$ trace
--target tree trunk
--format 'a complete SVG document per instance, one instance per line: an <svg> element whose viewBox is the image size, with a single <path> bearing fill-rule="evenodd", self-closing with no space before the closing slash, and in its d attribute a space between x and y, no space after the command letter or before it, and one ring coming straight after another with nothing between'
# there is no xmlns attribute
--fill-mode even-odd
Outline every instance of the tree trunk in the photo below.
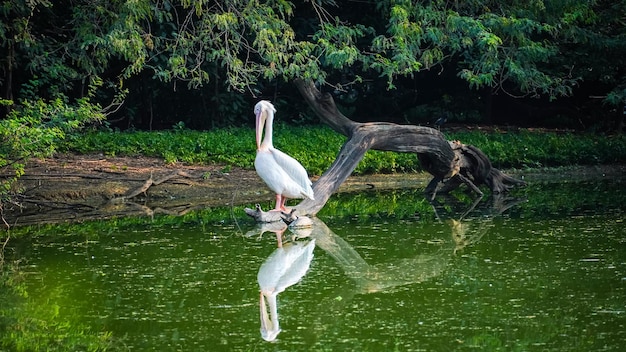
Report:
<svg viewBox="0 0 626 352"><path fill-rule="evenodd" d="M427 127L380 122L360 123L350 120L338 111L333 99L329 94L323 94L315 87L313 83L297 80L296 85L307 102L320 119L334 130L348 137L331 167L320 177L313 187L315 200L305 199L296 208L300 214L315 215L325 204L329 198L347 178L357 166L367 150L372 149L384 151L405 152L417 153L425 161L423 167L436 178L441 179L447 176L454 164L455 154L443 135L437 130Z"/></svg>
<svg viewBox="0 0 626 352"><path fill-rule="evenodd" d="M474 183L487 185L496 193L506 191L510 187L504 182L517 181L492 168L488 158L477 148L456 142L448 142L440 131L428 127L380 122L359 123L351 120L339 112L331 96L320 92L312 82L297 80L296 85L301 94L318 117L335 131L348 137L332 165L313 185L315 200L306 199L294 207L299 215L316 215L323 207L330 197L349 176L369 149L385 151L416 153L423 169L433 175L433 179L425 189L430 200L435 197L440 182L449 178L450 185L455 185L446 192L465 183L478 194L483 194ZM246 212L258 221L274 221L277 217L264 212L258 208Z"/></svg>

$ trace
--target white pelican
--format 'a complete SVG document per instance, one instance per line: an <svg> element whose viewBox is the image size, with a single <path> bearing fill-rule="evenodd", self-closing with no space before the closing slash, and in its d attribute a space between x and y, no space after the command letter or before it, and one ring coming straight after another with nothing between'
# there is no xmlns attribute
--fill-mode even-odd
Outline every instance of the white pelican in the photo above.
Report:
<svg viewBox="0 0 626 352"><path fill-rule="evenodd" d="M275 340L281 330L279 324L277 306L277 295L285 290L286 288L295 284L301 280L308 270L313 257L313 250L315 246L315 239L307 242L303 241L290 242L276 249L266 260L261 266L258 273L257 278L260 289L260 314L261 326L260 330L262 338L267 341L271 341ZM266 298L269 309L269 317L266 306Z"/></svg>
<svg viewBox="0 0 626 352"><path fill-rule="evenodd" d="M258 174L276 195L276 202L275 211L288 211L285 207L285 200L292 198L305 198L314 199L314 195L311 186L312 184L308 177L307 173L303 166L296 160L288 155L273 147L272 136L274 114L276 110L272 104L268 101L262 100L255 105L254 112L256 116L256 135L257 153L255 161L255 167ZM265 128L265 134L261 143L264 126Z"/></svg>

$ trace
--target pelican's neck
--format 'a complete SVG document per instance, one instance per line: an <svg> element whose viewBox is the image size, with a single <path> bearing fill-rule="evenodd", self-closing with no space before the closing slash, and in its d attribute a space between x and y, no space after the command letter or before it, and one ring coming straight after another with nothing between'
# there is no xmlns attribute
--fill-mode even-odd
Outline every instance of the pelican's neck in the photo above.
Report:
<svg viewBox="0 0 626 352"><path fill-rule="evenodd" d="M272 110L268 109L269 110L265 110L267 115L264 128L264 137L261 144L261 148L259 149L267 149L273 147L273 125L274 113Z"/></svg>

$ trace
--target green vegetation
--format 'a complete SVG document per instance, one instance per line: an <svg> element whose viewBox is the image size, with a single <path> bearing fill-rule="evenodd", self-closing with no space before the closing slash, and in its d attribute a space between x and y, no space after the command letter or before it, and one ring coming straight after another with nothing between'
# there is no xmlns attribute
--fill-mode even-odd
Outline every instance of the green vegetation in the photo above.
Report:
<svg viewBox="0 0 626 352"><path fill-rule="evenodd" d="M68 133L74 132L88 123L103 120L104 116L99 106L91 103L88 98L79 99L71 105L66 99L58 98L50 101L45 101L41 99L32 101L26 100L17 108L11 111L7 119L0 120L0 169L7 177L0 179L0 215L2 212L3 204L10 200L10 196L14 182L24 173L25 162L32 157L48 157L53 155L56 151L60 141L64 139Z"/></svg>
<svg viewBox="0 0 626 352"><path fill-rule="evenodd" d="M134 156L141 155L161 158L170 163L177 162L215 164L252 168L255 156L253 131L248 128L230 128L203 132L187 130L180 130L153 132L95 132L71 135L60 149L65 152L100 153L110 156ZM626 137L622 135L608 137L592 134L518 131L514 132L497 131L493 132L470 131L445 134L449 140L460 140L464 143L475 145L486 153L496 168L519 168L552 167L570 165L590 165L626 162ZM315 126L297 127L280 124L276 129L274 140L277 147L298 159L312 175L321 175L333 162L345 138L328 128ZM421 170L415 154L368 151L356 170L355 174L407 172Z"/></svg>
<svg viewBox="0 0 626 352"><path fill-rule="evenodd" d="M481 149L488 156L495 167L502 168L551 167L573 165L589 165L619 163L626 162L626 139L623 135L611 136L604 136L592 134L570 133L538 132L523 131L519 132L499 132L493 133L469 132L450 134L447 139L453 140L460 139L463 143L474 145Z"/></svg>
<svg viewBox="0 0 626 352"><path fill-rule="evenodd" d="M626 49L625 0L446 1L234 0L225 1L183 0L90 1L82 0L6 0L0 2L0 174L0 219L29 158L50 156L56 153L102 153L108 156L153 156L171 163L215 163L230 167L252 168L255 153L252 129L242 127L251 122L251 108L259 98L271 98L287 124L276 127L275 145L300 160L310 173L320 175L330 166L345 138L321 126L293 127L292 123L312 123L316 121L290 83L295 79L313 80L333 96L345 115L359 122L377 117L385 121L416 124L432 123L442 112L450 113L450 122L479 122L518 125L546 125L557 120L558 127L621 131L626 101ZM62 288L34 297L26 292L19 263L5 258L4 247L0 253L0 349L21 351L102 350L113 348L107 331L91 331L46 302L63 300ZM626 162L626 137L571 133L491 132L448 133L447 138L482 148L497 168L517 168ZM421 193L392 193L374 202L363 195L329 200L322 216L407 217L416 211L428 220L432 210ZM54 233L105 234L124 226L185 222L202 225L238 217L242 209L211 209L177 218L125 219L90 223L60 231L44 226L11 230L11 236ZM410 172L420 168L415 155L369 151L354 173ZM126 132L82 130L100 123ZM472 343L488 345L484 339Z"/></svg>
<svg viewBox="0 0 626 352"><path fill-rule="evenodd" d="M63 94L72 99L82 98L91 82L100 81L96 103L105 106L125 100L111 120L121 120L120 126L162 130L181 120L194 129L234 126L259 96L283 101L295 120L301 119L290 82L299 77L331 86L341 104L351 107L355 117L392 115L416 122L408 111L419 105L436 105L437 110L453 109L457 119L471 112L485 113L492 110L491 101L510 102L512 97L522 98L535 114L545 103L574 95L577 99L554 103L573 124L581 118L588 122L614 125L621 116L615 113L626 101L626 80L623 69L626 65L626 27L623 20L626 1L538 0L530 2L474 1L427 1L385 0L377 1L231 0L224 2L201 0L74 1L17 0L0 3L0 99L12 100L18 107L23 100L40 98L53 99ZM527 119L531 114L516 113L517 123Z"/></svg>

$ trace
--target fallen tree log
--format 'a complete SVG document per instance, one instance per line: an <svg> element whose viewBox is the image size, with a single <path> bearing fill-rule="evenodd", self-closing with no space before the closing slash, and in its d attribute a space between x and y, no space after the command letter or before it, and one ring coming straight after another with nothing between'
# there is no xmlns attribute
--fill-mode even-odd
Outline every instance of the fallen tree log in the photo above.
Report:
<svg viewBox="0 0 626 352"><path fill-rule="evenodd" d="M122 203L127 201L143 193L144 195L150 187L158 185L175 178L179 177L190 178L194 177L186 172L178 170L171 173L156 180L153 179L152 173L149 178L144 183L144 184L137 188L129 191L126 195L119 197L112 198L109 203Z"/></svg>
<svg viewBox="0 0 626 352"><path fill-rule="evenodd" d="M514 185L523 183L507 176L491 166L489 159L478 148L457 142L449 142L441 132L429 127L410 125L401 125L383 122L358 123L349 119L338 110L331 95L321 93L312 82L297 80L296 85L301 94L320 120L337 132L348 137L332 165L313 185L315 200L306 199L294 207L300 215L314 216L321 210L330 197L349 176L369 149L387 151L415 153L423 169L434 176L424 191L431 201L436 195L440 184L446 180L445 191L450 191L464 183L477 194L482 195L478 185L486 184L494 193L505 192ZM279 218L270 213L258 209L247 212L259 222L268 221Z"/></svg>
<svg viewBox="0 0 626 352"><path fill-rule="evenodd" d="M498 169L493 167L488 157L479 149L471 145L466 145L457 140L450 143L454 151L458 156L458 166L459 170L457 176L450 179L440 189L441 192L448 192L457 188L460 184L465 183L463 179L469 179L474 186L485 185L495 194L505 193L515 186L521 186L526 185L524 181L515 179L503 173ZM476 193L481 194L480 190L475 190Z"/></svg>

